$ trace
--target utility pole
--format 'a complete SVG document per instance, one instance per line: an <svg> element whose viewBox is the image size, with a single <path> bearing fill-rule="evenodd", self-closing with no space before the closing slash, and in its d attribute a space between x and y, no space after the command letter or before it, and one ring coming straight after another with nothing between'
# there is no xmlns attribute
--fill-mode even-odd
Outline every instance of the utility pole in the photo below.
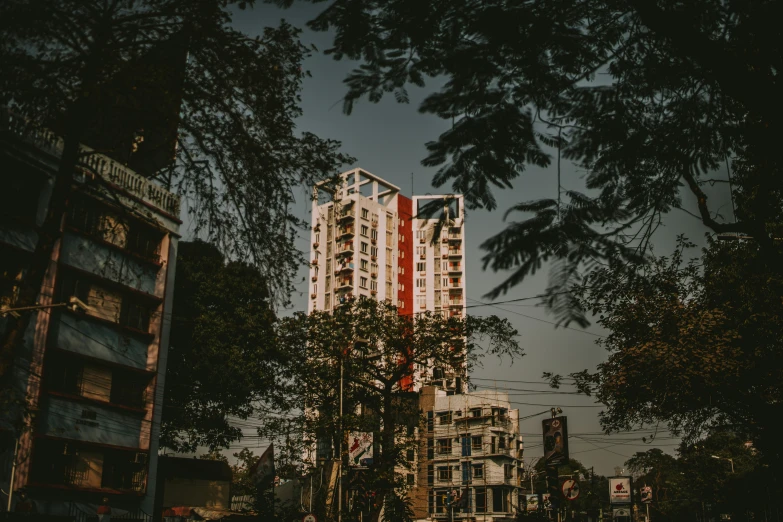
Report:
<svg viewBox="0 0 783 522"><path fill-rule="evenodd" d="M15 473L17 463L19 440L18 436L15 441L15 445L14 450L12 463L10 481L9 486L7 508L7 512L10 513L11 512L12 504L13 493Z"/></svg>
<svg viewBox="0 0 783 522"><path fill-rule="evenodd" d="M339 402L339 423L338 446L338 514L337 521L342 522L342 483L343 479L342 472L342 443L344 434L343 431L343 377L344 367L342 358L341 357L340 362Z"/></svg>

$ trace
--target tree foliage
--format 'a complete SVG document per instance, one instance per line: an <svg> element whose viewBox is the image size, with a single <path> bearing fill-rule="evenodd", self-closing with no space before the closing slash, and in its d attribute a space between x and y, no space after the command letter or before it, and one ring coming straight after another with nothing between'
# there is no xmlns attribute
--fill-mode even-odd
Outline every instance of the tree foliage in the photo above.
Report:
<svg viewBox="0 0 783 522"><path fill-rule="evenodd" d="M357 299L330 312L317 311L282 319L278 334L279 350L290 355L295 367L294 383L305 409L296 418L281 412L267 417L262 435L279 437L283 434L306 433L301 450L312 451L319 440L337 454L341 433L370 432L374 434L375 452L370 472L358 478L355 487L360 490L360 498L368 499L373 491L375 501L364 507L377 513L381 505L402 516L409 511L399 494L408 488L404 474L411 464L407 459L407 450L416 448L418 442L416 431L421 421L417 394L408 386L412 381L420 382L421 370L436 367L449 368L463 376L486 355L515 358L523 354L516 338L517 333L507 321L494 317L445 318L438 314L429 313L403 315L393 306L370 299ZM343 378L343 416L340 420L340 374ZM344 442L342 448L345 453L348 444Z"/></svg>
<svg viewBox="0 0 783 522"><path fill-rule="evenodd" d="M667 522L689 521L706 516L711 518L723 513L742 519L752 514L761 519L772 506L771 497L780 489L773 473L762 465L758 453L751 447L747 447L743 438L731 431L719 430L693 443L683 443L678 449L676 456L665 453L658 448L636 453L626 462L626 466L634 477L635 486L651 486L654 500L650 506L651 518Z"/></svg>
<svg viewBox="0 0 783 522"><path fill-rule="evenodd" d="M169 125L178 151L165 173L140 171L168 185L183 197L195 233L220 246L231 258L247 260L265 276L271 296L279 303L288 301L292 277L304 258L293 243L299 223L289 212L294 187L326 178L351 159L338 152L339 143L295 130L294 120L300 115L299 93L305 72L301 66L308 52L297 40L299 31L284 23L254 39L230 27L232 2L225 0L10 0L0 3L0 105L6 105L28 121L34 132L42 127L54 128L64 141L53 194L19 298L19 307L35 303L69 201L75 167L85 168L85 154L79 145L101 143L100 152L133 165L136 146L152 141L151 129L138 128L133 116L146 113L149 123ZM4 375L29 320L28 313L4 337L0 362L0 376ZM120 131L116 144L105 136ZM170 111L159 114L155 111L164 105Z"/></svg>
<svg viewBox="0 0 783 522"><path fill-rule="evenodd" d="M276 318L271 306L266 280L254 266L244 262L227 260L218 248L201 241L180 243L175 283L170 346L168 355L160 445L179 451L194 451L200 446L216 449L229 447L230 443L240 439L242 432L232 420L251 418L271 400L279 405L288 404L285 376L289 363L288 355L278 350L275 341Z"/></svg>
<svg viewBox="0 0 783 522"><path fill-rule="evenodd" d="M557 159L558 191L552 197L513 206L507 215L523 217L483 243L485 268L509 273L508 278L488 295L496 298L548 263L554 263L547 301L559 321L588 323L569 291L583 273L610 261L621 265L643 261L652 235L666 213L681 207L717 233L738 232L749 234L778 265L780 258L770 236L780 224L783 180L777 146L783 136L780 110L781 28L770 21L780 18L782 6L776 1L728 2L724 0L668 1L631 0L586 2L539 0L525 2L472 0L419 2L404 0L334 0L310 24L311 29L335 31L331 54L337 59L359 60L360 64L346 79L345 111L364 97L375 103L388 93L406 103L408 85L424 86L425 78L446 79L441 88L424 99L418 110L453 122L451 128L429 143L423 165L440 167L433 181L437 187L450 183L471 208L496 208L493 189L512 188L528 165L547 166ZM724 216L709 200L706 185L730 183L724 174L715 172L725 166L732 172L738 208L735 216ZM563 188L560 182L561 157L585 172L583 188ZM697 213L685 208L689 199L696 199Z"/></svg>
<svg viewBox="0 0 783 522"><path fill-rule="evenodd" d="M718 428L727 428L751 441L768 462L780 462L777 419L781 412L781 392L779 384L783 378L783 362L781 349L783 277L770 268L760 246L756 242L711 243L701 259L684 260L690 245L683 239L673 256L657 259L644 269L623 274L607 269L597 270L588 281L581 295L583 305L598 317L598 322L610 332L597 342L608 350L608 360L593 373L587 371L573 374L581 390L593 395L608 407L599 420L607 431L627 430L633 427L662 423L691 442Z"/></svg>

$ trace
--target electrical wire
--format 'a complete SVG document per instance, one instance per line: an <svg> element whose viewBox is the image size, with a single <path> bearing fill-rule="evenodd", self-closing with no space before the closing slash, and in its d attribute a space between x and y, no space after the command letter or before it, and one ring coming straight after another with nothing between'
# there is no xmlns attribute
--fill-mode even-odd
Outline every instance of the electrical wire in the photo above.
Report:
<svg viewBox="0 0 783 522"><path fill-rule="evenodd" d="M525 314L511 310L508 310L492 303L486 303L467 297L468 300L479 303L480 304L475 306L489 306L505 312L548 324L565 329L600 338L606 338L606 336L588 331L560 325L557 323ZM471 308L470 304L464 308Z"/></svg>

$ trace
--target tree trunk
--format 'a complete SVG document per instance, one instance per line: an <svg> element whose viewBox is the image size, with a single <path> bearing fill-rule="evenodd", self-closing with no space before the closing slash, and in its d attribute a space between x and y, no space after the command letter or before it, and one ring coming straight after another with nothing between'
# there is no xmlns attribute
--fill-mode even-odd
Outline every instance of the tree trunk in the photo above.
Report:
<svg viewBox="0 0 783 522"><path fill-rule="evenodd" d="M376 492L376 498L378 503L379 509L372 513L372 522L379 522L381 511L388 497L392 492L394 485L395 453L395 430L396 426L393 400L392 385L387 385L384 390L382 419L383 423L381 434L381 456L378 468L381 478L381 490Z"/></svg>

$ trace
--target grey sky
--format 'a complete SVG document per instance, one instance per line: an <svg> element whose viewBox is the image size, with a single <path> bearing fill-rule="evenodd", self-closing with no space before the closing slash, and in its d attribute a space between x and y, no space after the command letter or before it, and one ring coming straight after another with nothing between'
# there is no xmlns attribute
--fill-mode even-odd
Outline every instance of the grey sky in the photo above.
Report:
<svg viewBox="0 0 783 522"><path fill-rule="evenodd" d="M518 389L548 389L544 386L504 381L541 381L542 371L564 373L592 368L605 359L605 352L593 342L602 332L595 327L582 331L562 329L524 316L552 320L534 301L472 308L470 312L479 315L496 314L509 319L521 333L521 342L527 355L512 364L489 359L473 376L476 384L498 390L508 389L522 417L540 412L551 406L561 406L569 418L570 446L572 455L588 467L594 466L597 473L610 474L636 451L643 451L654 446L672 452L677 441L668 438L663 426L654 444L642 444L641 437L650 433L622 434L609 438L599 435L598 408L586 397L573 395L530 394ZM410 89L410 105L397 104L391 97L378 104L360 102L349 117L343 114L341 99L345 92L342 81L353 65L336 61L317 53L305 65L313 76L305 81L302 105L305 114L298 122L300 129L342 141L344 151L358 159L356 165L401 187L405 195L411 195L412 182L416 194L448 192L450 188L434 189L430 182L436 169L422 167L419 162L427 155L423 144L435 139L450 123L417 112L418 104L433 84L424 89ZM513 190L497 191L498 211L473 211L468 213L466 236L467 293L469 306L476 305L489 290L503 279L504 275L481 271L479 244L503 227L502 214L512 203L543 197L557 197L556 171L554 165L546 169L532 167L516 182ZM282 17L300 28L327 4L297 4L291 10L282 11L273 6L261 5L252 10L237 12L233 26L251 35L258 34L264 26L275 25ZM665 225L656 235L655 250L659 255L670 254L676 235L682 233L700 242L706 229L695 219L679 211L667 217ZM540 422L542 415L520 423L525 439L525 461L542 455ZM546 288L547 272L545 268L498 301L537 295ZM563 185L565 189L583 190L582 174L570 163L562 162ZM301 39L307 44L314 43L321 52L330 46L330 35L305 30ZM293 296L294 310L306 310L307 279L303 267L297 295ZM297 200L296 214L309 220L310 203L304 189ZM308 235L298 245L305 251L309 250Z"/></svg>

